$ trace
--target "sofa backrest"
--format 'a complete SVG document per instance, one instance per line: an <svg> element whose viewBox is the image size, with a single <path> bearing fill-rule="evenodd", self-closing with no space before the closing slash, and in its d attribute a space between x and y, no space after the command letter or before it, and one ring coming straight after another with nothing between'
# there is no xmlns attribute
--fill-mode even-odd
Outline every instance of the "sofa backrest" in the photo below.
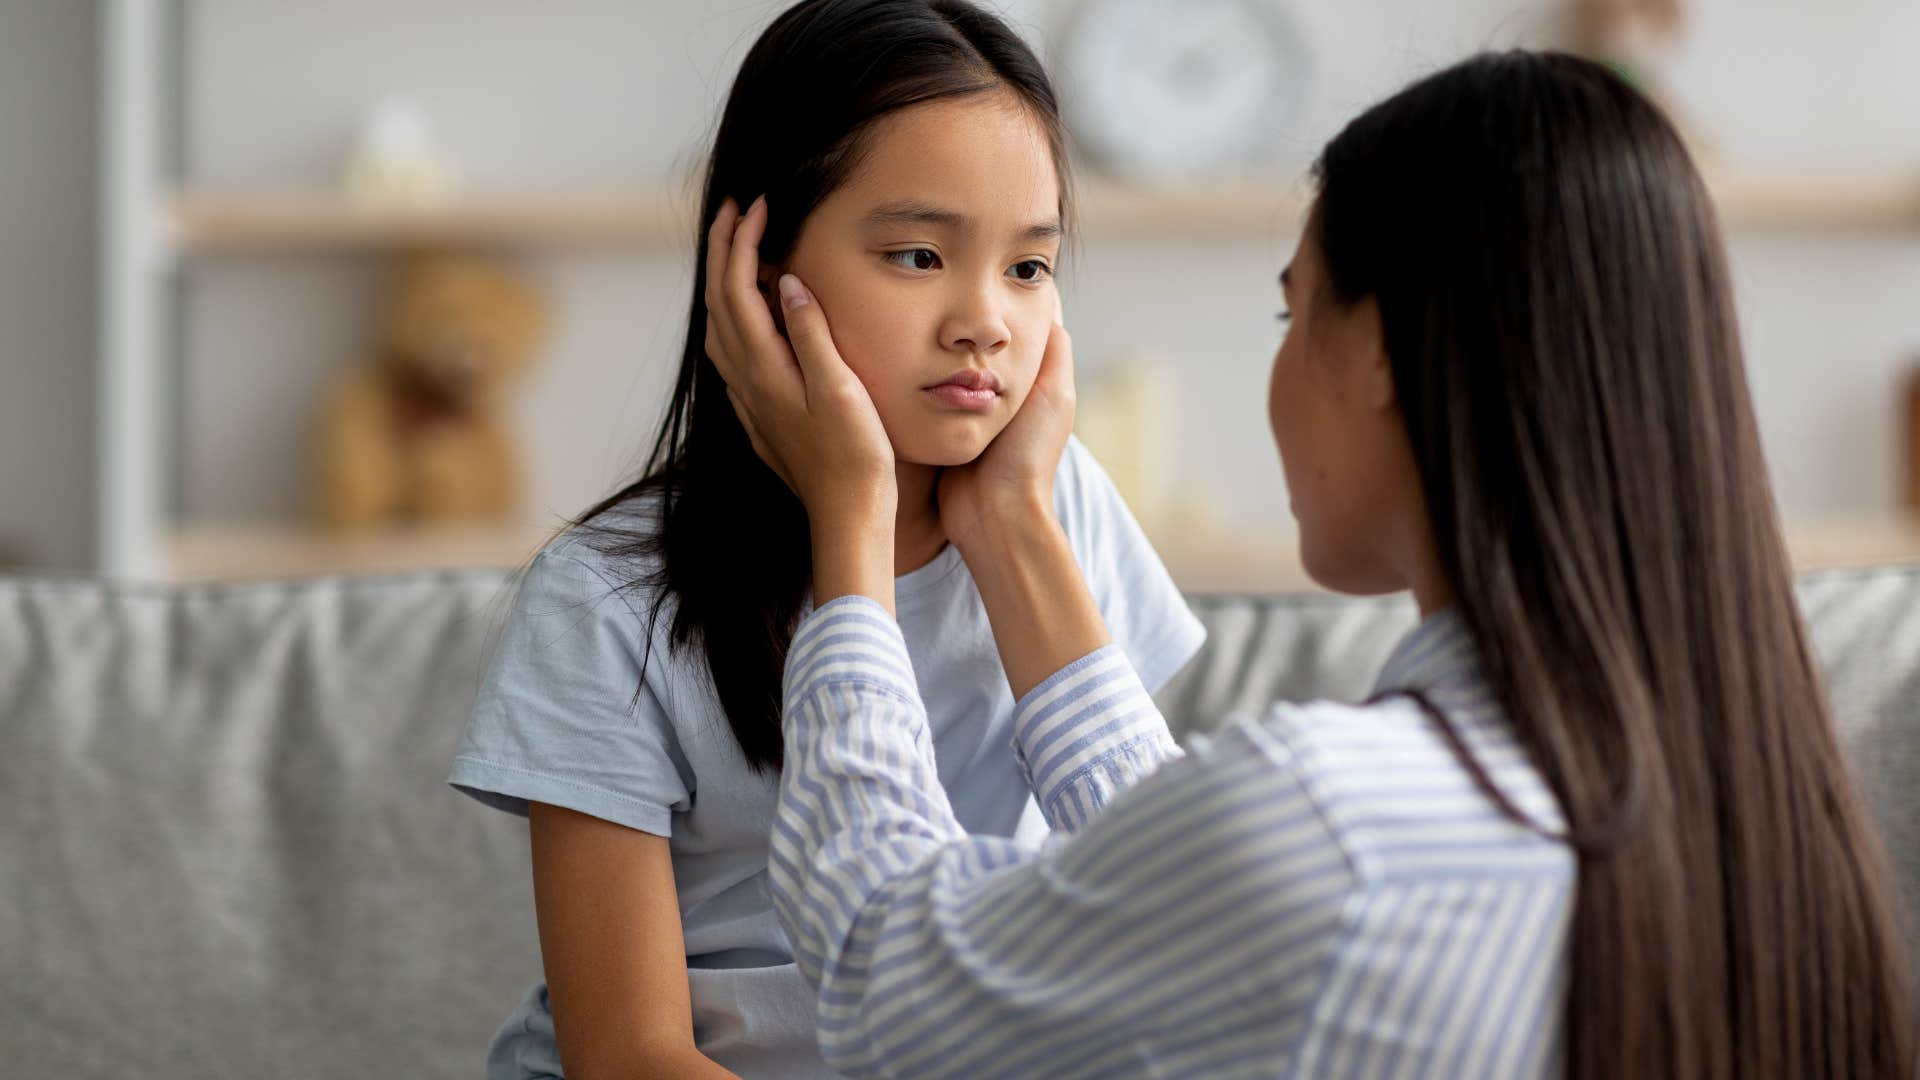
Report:
<svg viewBox="0 0 1920 1080"><path fill-rule="evenodd" d="M23 1073L76 1077L474 1075L497 1022L540 973L524 824L458 796L443 781L513 582L506 573L461 572L180 589L0 578L0 935L11 978L0 983L0 1059ZM1829 678L1845 747L1897 863L1907 898L1920 897L1920 566L1807 575L1799 591ZM1407 602L1309 596L1194 599L1212 637L1201 657L1159 695L1177 732L1189 732L1273 700L1357 699L1414 613Z"/></svg>
<svg viewBox="0 0 1920 1080"><path fill-rule="evenodd" d="M475 1077L494 1027L539 971L525 827L472 803L442 783L476 689L489 632L504 617L505 575L474 573L188 589L120 588L81 582L0 583L0 713L8 736L0 765L0 949L13 976L0 985L0 1059L27 1076Z"/></svg>

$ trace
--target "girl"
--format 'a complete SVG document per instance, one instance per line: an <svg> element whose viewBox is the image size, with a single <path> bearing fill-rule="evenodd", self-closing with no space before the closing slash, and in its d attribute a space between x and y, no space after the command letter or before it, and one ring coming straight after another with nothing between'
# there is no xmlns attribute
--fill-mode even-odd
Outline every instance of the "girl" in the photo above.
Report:
<svg viewBox="0 0 1920 1080"><path fill-rule="evenodd" d="M781 756L779 679L794 624L808 609L812 553L826 542L794 496L756 456L704 351L710 315L703 235L679 381L645 478L596 507L530 566L476 706L450 782L485 802L530 817L535 895L545 975L501 1029L488 1059L491 1076L611 1075L809 1077L832 1075L817 1054L809 989L771 908L766 865ZM835 320L844 359L865 384L891 450L886 490L898 492L885 567L922 693L936 703L927 735L956 818L976 833L1033 839L1046 830L1012 751L1012 705L981 599L934 505L935 478L961 470L992 442L1027 400L1058 305L1053 276L1067 214L1060 124L1052 91L1035 57L1001 21L961 0L807 0L778 17L747 55L726 106L708 168L703 222L727 199L756 202L763 289L782 266L805 276ZM1056 510L1106 619L1152 686L1169 678L1197 649L1204 635L1098 466L1075 444L1059 459Z"/></svg>
<svg viewBox="0 0 1920 1080"><path fill-rule="evenodd" d="M1562 55L1481 56L1418 83L1354 120L1323 152L1317 200L1282 286L1294 319L1274 361L1268 406L1310 572L1326 586L1358 594L1410 589L1425 619L1388 661L1369 704L1288 706L1229 726L1182 758L1077 571L1047 497L1072 392L1065 339L1056 337L1029 403L973 467L979 482L940 487L941 520L979 582L1015 694L1020 759L1055 829L1078 832L1038 854L969 833L942 798L890 604L888 446L835 348L839 328L799 280L781 279L794 355L746 287L759 222L721 213L715 237L733 240L715 350L758 447L800 494L813 520L816 609L796 633L786 669L788 767L781 784L773 877L776 906L810 982L827 1061L858 1076L1243 1076L1912 1077L1914 1008L1882 861L1843 768L1793 596L1744 380L1726 265L1709 197L1670 124L1607 69Z"/></svg>

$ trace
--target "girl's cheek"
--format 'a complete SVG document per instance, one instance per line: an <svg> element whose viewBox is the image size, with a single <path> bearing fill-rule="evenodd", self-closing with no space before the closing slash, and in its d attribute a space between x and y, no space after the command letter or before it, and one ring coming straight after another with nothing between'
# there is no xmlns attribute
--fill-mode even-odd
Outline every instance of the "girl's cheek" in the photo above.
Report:
<svg viewBox="0 0 1920 1080"><path fill-rule="evenodd" d="M1052 314L1050 309L1045 317L1032 320L1020 330L1021 345L1017 354L1023 370L1030 379L1036 374L1041 363L1053 324Z"/></svg>
<svg viewBox="0 0 1920 1080"><path fill-rule="evenodd" d="M1012 416L1020 411L1031 391L1031 381L1023 384L1008 387L1005 392L1006 402L1006 416L1010 424Z"/></svg>

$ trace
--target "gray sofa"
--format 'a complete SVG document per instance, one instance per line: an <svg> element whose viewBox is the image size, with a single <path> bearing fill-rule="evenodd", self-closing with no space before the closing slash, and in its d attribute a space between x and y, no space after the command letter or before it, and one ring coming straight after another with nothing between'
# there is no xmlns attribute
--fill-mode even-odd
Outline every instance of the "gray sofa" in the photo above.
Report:
<svg viewBox="0 0 1920 1080"><path fill-rule="evenodd" d="M456 795L442 782L512 582L508 574L472 572L173 589L52 580L0 580L0 953L0 1072L21 1077L474 1077L495 1023L539 971L524 826ZM1848 754L1893 853L1909 906L1920 893L1920 566L1821 573L1801 578L1801 598L1828 674ZM1405 601L1296 596L1195 598L1212 638L1201 658L1160 695L1171 720L1185 731L1273 699L1357 698L1413 613Z"/></svg>

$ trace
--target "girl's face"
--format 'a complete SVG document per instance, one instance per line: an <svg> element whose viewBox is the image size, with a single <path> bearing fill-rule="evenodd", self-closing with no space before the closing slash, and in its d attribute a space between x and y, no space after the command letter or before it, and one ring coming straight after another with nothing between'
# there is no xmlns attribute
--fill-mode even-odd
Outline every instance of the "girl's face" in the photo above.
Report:
<svg viewBox="0 0 1920 1080"><path fill-rule="evenodd" d="M1425 519L1418 478L1397 404L1376 301L1370 297L1347 307L1335 303L1325 279L1325 266L1314 227L1308 227L1281 281L1290 316L1285 336L1274 360L1270 381L1269 416L1300 532L1301 558L1306 571L1323 586L1344 593L1372 595L1408 587L1407 558L1422 542L1415 530Z"/></svg>
<svg viewBox="0 0 1920 1080"><path fill-rule="evenodd" d="M805 220L784 270L796 274L818 299L842 358L866 386L900 462L934 466L960 465L975 459L1015 415L1032 386L1059 303L1053 277L1061 236L1059 180L1044 129L1010 94L982 94L912 106L878 121L854 174Z"/></svg>

